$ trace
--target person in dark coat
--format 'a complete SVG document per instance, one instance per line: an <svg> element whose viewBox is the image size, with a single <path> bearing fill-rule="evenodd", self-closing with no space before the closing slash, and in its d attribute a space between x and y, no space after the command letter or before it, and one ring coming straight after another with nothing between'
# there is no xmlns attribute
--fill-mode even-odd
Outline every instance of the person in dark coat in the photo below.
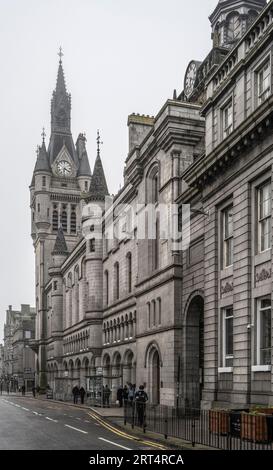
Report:
<svg viewBox="0 0 273 470"><path fill-rule="evenodd" d="M143 385L141 385L138 390L135 394L136 409L138 421L138 425L142 427L143 426L145 426L146 403L148 400L148 396Z"/></svg>
<svg viewBox="0 0 273 470"><path fill-rule="evenodd" d="M78 402L78 398L80 394L79 388L77 385L73 387L72 391L74 404L77 404Z"/></svg>
<svg viewBox="0 0 273 470"><path fill-rule="evenodd" d="M80 396L81 400L81 404L84 404L84 400L85 398L86 392L83 386L82 386L79 391Z"/></svg>
<svg viewBox="0 0 273 470"><path fill-rule="evenodd" d="M22 393L22 397L23 396L25 395L25 391L26 389L24 384L21 389Z"/></svg>
<svg viewBox="0 0 273 470"><path fill-rule="evenodd" d="M117 401L119 402L119 406L122 407L123 405L123 388L120 386L117 392Z"/></svg>

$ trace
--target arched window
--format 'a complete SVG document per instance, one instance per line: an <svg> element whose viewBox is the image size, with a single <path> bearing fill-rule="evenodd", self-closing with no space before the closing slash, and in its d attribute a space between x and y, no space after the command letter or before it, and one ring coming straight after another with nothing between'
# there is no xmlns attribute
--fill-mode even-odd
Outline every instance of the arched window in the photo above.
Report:
<svg viewBox="0 0 273 470"><path fill-rule="evenodd" d="M77 224L77 220L76 213L75 211L72 211L71 214L70 229L71 233L76 233Z"/></svg>
<svg viewBox="0 0 273 470"><path fill-rule="evenodd" d="M151 305L149 301L147 304L147 329L150 329L151 327Z"/></svg>
<svg viewBox="0 0 273 470"><path fill-rule="evenodd" d="M59 224L58 221L58 211L56 210L54 210L52 216L52 225L53 231L57 231L58 229Z"/></svg>
<svg viewBox="0 0 273 470"><path fill-rule="evenodd" d="M67 232L67 211L64 209L61 214L61 221L62 227L64 232Z"/></svg>
<svg viewBox="0 0 273 470"><path fill-rule="evenodd" d="M147 174L146 187L146 202L152 204L156 204L159 200L159 188L160 184L159 179L159 166L156 162L148 172Z"/></svg>
<svg viewBox="0 0 273 470"><path fill-rule="evenodd" d="M127 255L127 271L128 289L128 293L131 293L132 291L132 254L129 252Z"/></svg>
<svg viewBox="0 0 273 470"><path fill-rule="evenodd" d="M109 274L107 270L105 272L105 302L108 307L109 301Z"/></svg>
<svg viewBox="0 0 273 470"><path fill-rule="evenodd" d="M120 281L119 276L120 278L119 268L119 264L117 261L114 266L114 298L115 300L119 300L120 292Z"/></svg>

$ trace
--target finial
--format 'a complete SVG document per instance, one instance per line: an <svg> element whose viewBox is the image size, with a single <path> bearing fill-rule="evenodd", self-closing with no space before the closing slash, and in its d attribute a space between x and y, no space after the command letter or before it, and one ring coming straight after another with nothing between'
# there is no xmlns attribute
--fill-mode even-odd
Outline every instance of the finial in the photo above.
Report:
<svg viewBox="0 0 273 470"><path fill-rule="evenodd" d="M40 150L40 148L38 144L37 147L36 151L37 157L38 157Z"/></svg>
<svg viewBox="0 0 273 470"><path fill-rule="evenodd" d="M45 129L43 126L41 137L42 135L42 141L44 145L45 142L45 138L46 136Z"/></svg>
<svg viewBox="0 0 273 470"><path fill-rule="evenodd" d="M59 49L59 50L58 54L60 58L60 63L62 63L62 58L64 55L62 48L61 46Z"/></svg>
<svg viewBox="0 0 273 470"><path fill-rule="evenodd" d="M103 141L102 143L101 138L99 130L97 132L97 155L99 158L100 154L100 146L103 145Z"/></svg>

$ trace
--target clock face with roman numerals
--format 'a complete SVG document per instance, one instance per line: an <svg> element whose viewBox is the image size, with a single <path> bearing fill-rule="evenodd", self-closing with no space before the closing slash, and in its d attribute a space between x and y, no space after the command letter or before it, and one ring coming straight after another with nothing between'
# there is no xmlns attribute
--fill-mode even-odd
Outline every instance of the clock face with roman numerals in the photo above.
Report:
<svg viewBox="0 0 273 470"><path fill-rule="evenodd" d="M60 161L57 165L57 171L59 176L65 177L70 176L72 172L72 168L69 162L62 160L64 161Z"/></svg>
<svg viewBox="0 0 273 470"><path fill-rule="evenodd" d="M197 76L197 72L198 68L197 64L195 61L191 61L188 67L185 75L184 88L184 92L186 97L188 98L192 93L193 92Z"/></svg>

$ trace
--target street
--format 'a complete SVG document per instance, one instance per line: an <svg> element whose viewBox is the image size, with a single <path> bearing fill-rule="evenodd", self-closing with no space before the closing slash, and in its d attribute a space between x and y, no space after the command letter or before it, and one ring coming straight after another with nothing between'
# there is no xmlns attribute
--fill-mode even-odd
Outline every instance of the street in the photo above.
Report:
<svg viewBox="0 0 273 470"><path fill-rule="evenodd" d="M117 429L112 425L108 425L105 421L92 416L88 409L77 408L61 403L57 403L26 397L18 397L3 394L0 398L0 450L135 450L162 449L161 445L135 438L126 432Z"/></svg>

